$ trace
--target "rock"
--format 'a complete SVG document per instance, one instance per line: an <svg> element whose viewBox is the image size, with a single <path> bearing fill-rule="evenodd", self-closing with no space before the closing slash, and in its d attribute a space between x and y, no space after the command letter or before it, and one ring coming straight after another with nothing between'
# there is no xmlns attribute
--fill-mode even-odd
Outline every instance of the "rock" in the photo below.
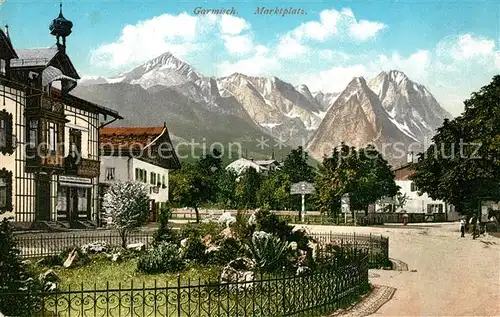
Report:
<svg viewBox="0 0 500 317"><path fill-rule="evenodd" d="M181 240L180 243L181 248L185 248L187 245L189 238L185 238Z"/></svg>
<svg viewBox="0 0 500 317"><path fill-rule="evenodd" d="M30 265L31 264L31 260L23 260L21 263L24 265Z"/></svg>
<svg viewBox="0 0 500 317"><path fill-rule="evenodd" d="M39 279L40 281L45 282L59 282L60 280L59 276L56 274L54 270L50 269L45 272L41 274L40 273Z"/></svg>
<svg viewBox="0 0 500 317"><path fill-rule="evenodd" d="M141 251L145 250L145 244L143 243L131 243L133 244L128 244L126 247L126 249L136 251Z"/></svg>
<svg viewBox="0 0 500 317"><path fill-rule="evenodd" d="M115 253L113 254L112 254L110 259L111 259L112 262L118 262L122 260L122 258L121 253Z"/></svg>
<svg viewBox="0 0 500 317"><path fill-rule="evenodd" d="M245 257L240 257L230 261L226 266L231 267L237 270L250 271L254 270L256 267L256 265L255 261L249 258Z"/></svg>
<svg viewBox="0 0 500 317"><path fill-rule="evenodd" d="M211 246L209 247L205 250L205 254L208 254L209 253L218 251L221 247L219 246Z"/></svg>
<svg viewBox="0 0 500 317"><path fill-rule="evenodd" d="M212 236L209 234L206 235L206 236L202 238L202 243L207 247L209 247L212 241Z"/></svg>
<svg viewBox="0 0 500 317"><path fill-rule="evenodd" d="M83 254L92 253L101 253L106 252L109 248L108 244L105 242L101 241L98 241L94 242L82 245L81 248Z"/></svg>
<svg viewBox="0 0 500 317"><path fill-rule="evenodd" d="M224 239L235 238L235 237L234 233L230 227L228 227L226 228L220 232L220 234Z"/></svg>
<svg viewBox="0 0 500 317"><path fill-rule="evenodd" d="M79 259L79 255L77 250L75 247L69 254L66 260L63 264L63 267L68 268L77 265L77 263Z"/></svg>
<svg viewBox="0 0 500 317"><path fill-rule="evenodd" d="M229 265L223 268L221 275L221 280L228 283L239 283L231 286L231 288L240 290L249 289L253 287L254 272L252 271L237 270Z"/></svg>
<svg viewBox="0 0 500 317"><path fill-rule="evenodd" d="M43 287L44 291L47 292L53 292L57 290L57 284L53 282L46 282Z"/></svg>
<svg viewBox="0 0 500 317"><path fill-rule="evenodd" d="M309 267L305 266L299 266L297 269L296 274L297 276L302 275L308 274L311 270Z"/></svg>

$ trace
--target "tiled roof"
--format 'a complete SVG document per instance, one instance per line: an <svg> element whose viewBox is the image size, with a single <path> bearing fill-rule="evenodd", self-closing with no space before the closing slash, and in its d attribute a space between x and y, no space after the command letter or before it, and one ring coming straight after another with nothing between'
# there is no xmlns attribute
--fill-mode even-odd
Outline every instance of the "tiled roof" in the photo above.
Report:
<svg viewBox="0 0 500 317"><path fill-rule="evenodd" d="M144 148L156 138L162 134L165 128L163 127L108 127L100 129L100 138L101 148L110 146L111 145L115 147L122 146L120 147Z"/></svg>
<svg viewBox="0 0 500 317"><path fill-rule="evenodd" d="M12 67L23 67L44 66L48 65L51 60L55 57L58 52L57 46L53 46L49 48L41 48L29 49L17 50L18 59L14 59L10 62Z"/></svg>

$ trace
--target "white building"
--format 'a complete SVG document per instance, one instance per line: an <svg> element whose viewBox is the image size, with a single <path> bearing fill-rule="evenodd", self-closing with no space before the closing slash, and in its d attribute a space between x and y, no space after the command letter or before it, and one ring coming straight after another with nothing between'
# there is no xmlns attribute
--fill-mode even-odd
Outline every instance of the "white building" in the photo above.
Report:
<svg viewBox="0 0 500 317"><path fill-rule="evenodd" d="M180 163L172 145L166 126L162 127L132 127L104 128L100 130L100 139L101 151L100 182L105 187L116 181L125 181L130 180L147 183L150 202L150 221L156 221L158 212L162 204L169 200L169 170L180 169Z"/></svg>
<svg viewBox="0 0 500 317"><path fill-rule="evenodd" d="M407 213L422 213L431 215L434 214L439 214L446 213L446 220L455 220L459 218L454 211L453 206L440 200L434 200L429 197L427 193L423 193L419 195L417 186L409 178L415 171L410 168L411 163L408 163L393 170L395 177L395 183L401 188L400 190L401 194L406 195L407 199L403 208L398 208L395 212L400 212L404 211Z"/></svg>

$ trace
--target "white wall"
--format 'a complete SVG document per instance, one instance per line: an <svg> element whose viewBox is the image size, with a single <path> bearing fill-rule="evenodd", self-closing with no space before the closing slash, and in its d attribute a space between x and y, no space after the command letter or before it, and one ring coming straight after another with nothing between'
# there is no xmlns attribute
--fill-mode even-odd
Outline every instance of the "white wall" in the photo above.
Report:
<svg viewBox="0 0 500 317"><path fill-rule="evenodd" d="M147 182L150 199L153 199L157 202L166 202L169 198L168 194L169 190L169 170L143 161L136 158L132 158L115 156L101 156L101 165L100 169L101 173L100 180L101 183L111 183L105 180L106 174L106 168L115 168L115 177L116 181L120 181L135 180L135 169L138 168L146 170L147 174ZM153 185L150 184L150 173L152 172L160 174L160 183L161 181L161 176L165 175L166 188L161 187L160 185L158 193L152 193L149 188Z"/></svg>
<svg viewBox="0 0 500 317"><path fill-rule="evenodd" d="M411 191L411 185L412 181L408 180L396 180L396 185L401 186L401 193L407 195L408 199L405 205L402 209L406 210L406 212L411 213L427 213L427 204L443 204L443 213L446 213L445 202L438 200L434 200L424 193L420 196L418 195L418 191ZM396 211L401 211L400 209Z"/></svg>

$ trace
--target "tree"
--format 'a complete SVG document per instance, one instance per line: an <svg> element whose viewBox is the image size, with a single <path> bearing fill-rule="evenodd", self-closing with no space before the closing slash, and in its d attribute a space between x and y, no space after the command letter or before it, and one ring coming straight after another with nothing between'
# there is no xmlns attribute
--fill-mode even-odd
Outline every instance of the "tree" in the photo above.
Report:
<svg viewBox="0 0 500 317"><path fill-rule="evenodd" d="M200 222L199 207L203 204L214 200L216 191L214 180L208 175L204 174L202 170L195 164L184 164L181 170L172 173L170 181L171 195L171 200L184 206L190 207L194 209L196 214L196 222Z"/></svg>
<svg viewBox="0 0 500 317"><path fill-rule="evenodd" d="M243 209L255 209L257 206L257 193L260 187L261 183L261 176L254 168L250 167L242 173L237 181L236 190L236 197L238 206Z"/></svg>
<svg viewBox="0 0 500 317"><path fill-rule="evenodd" d="M14 238L13 228L5 217L0 225L0 315L4 314L7 316L32 316L36 315L35 311L39 303L39 299L34 293L40 290L40 286L37 282L36 278L30 274L26 266L22 262L19 249L17 247ZM7 295L5 294L22 292L26 295Z"/></svg>
<svg viewBox="0 0 500 317"><path fill-rule="evenodd" d="M126 247L127 238L130 233L136 230L146 222L148 216L149 206L149 198L146 189L146 185L137 182L128 181L126 182L117 182L110 186L103 198L104 217L108 227L116 229L121 237L122 243L122 247Z"/></svg>
<svg viewBox="0 0 500 317"><path fill-rule="evenodd" d="M433 139L433 143L425 152L420 154L418 162L411 166L416 172L409 178L419 187L419 193L427 193L432 199L444 201L454 206L456 211L469 217L476 214L482 199L500 200L500 110L497 103L500 98L500 76L496 75L490 84L481 88L479 92L473 92L471 98L465 101L465 109L462 115L450 120L445 120Z"/></svg>
<svg viewBox="0 0 500 317"><path fill-rule="evenodd" d="M235 198L236 184L237 174L232 170L222 170L219 174L217 180L217 196L216 201L224 208L233 208L235 205Z"/></svg>
<svg viewBox="0 0 500 317"><path fill-rule="evenodd" d="M295 183L303 181L312 182L314 181L315 174L315 170L312 166L308 164L308 153L304 151L300 145L297 149L293 149L286 157L280 170L288 176L291 183Z"/></svg>
<svg viewBox="0 0 500 317"><path fill-rule="evenodd" d="M260 187L257 192L257 199L260 206L268 205L271 209L278 210L283 210L289 206L291 197L290 192L291 183L287 174L281 171L277 170L278 171L271 171L268 177L263 180Z"/></svg>
<svg viewBox="0 0 500 317"><path fill-rule="evenodd" d="M350 195L351 211L358 210L364 210L367 216L369 205L374 203L381 198L385 196L391 197L396 195L398 191L398 187L395 183L393 174L390 167L387 162L375 148L371 146L358 150L343 143L334 149L331 157L325 157L319 171L316 181L317 193L315 197L321 211L336 215L340 212L340 199L345 193Z"/></svg>
<svg viewBox="0 0 500 317"><path fill-rule="evenodd" d="M297 149L293 149L286 157L283 163L281 170L288 178L291 184L300 182L304 181L309 182L313 182L316 174L315 168L307 163L309 158L307 151L306 153L300 145ZM301 210L301 199L300 195L290 195L288 208L295 210Z"/></svg>

